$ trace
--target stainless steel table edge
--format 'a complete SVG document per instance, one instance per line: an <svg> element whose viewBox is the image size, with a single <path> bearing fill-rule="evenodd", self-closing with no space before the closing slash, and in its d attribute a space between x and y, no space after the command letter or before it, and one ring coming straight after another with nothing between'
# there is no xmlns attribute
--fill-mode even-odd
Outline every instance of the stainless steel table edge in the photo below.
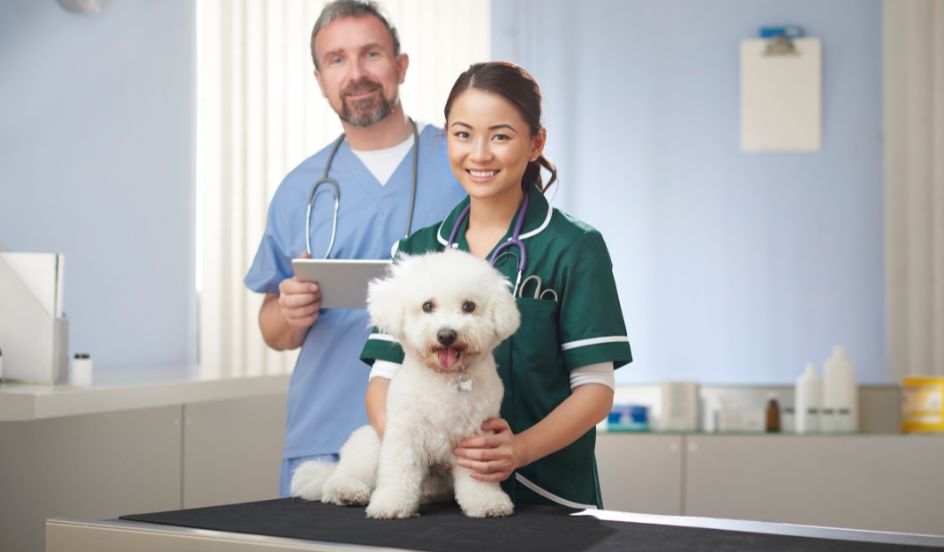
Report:
<svg viewBox="0 0 944 552"><path fill-rule="evenodd" d="M308 551L329 552L409 552L404 549L316 541L192 528L178 526L121 520L88 521L71 519L51 518L46 521L46 552L85 551L107 552L129 550L146 544L146 549L155 552L184 550L196 552L217 551L222 543L228 543L234 552ZM841 528L771 522L685 516L628 513L602 510L586 510L572 515L594 517L601 520L765 534L887 544L907 545L944 548L944 535L936 535Z"/></svg>
<svg viewBox="0 0 944 552"><path fill-rule="evenodd" d="M922 534L833 527L772 522L701 517L630 513L602 510L586 510L572 515L578 516L591 516L602 520L628 522L670 526L712 529L777 535L887 544L897 544L944 548L944 535Z"/></svg>
<svg viewBox="0 0 944 552"><path fill-rule="evenodd" d="M233 552L284 552L288 550L304 552L410 552L404 549L346 544L192 528L115 519L110 520L94 521L58 518L46 519L46 552L84 551L97 552L125 551L129 550L207 552L218 552L222 544L228 544Z"/></svg>

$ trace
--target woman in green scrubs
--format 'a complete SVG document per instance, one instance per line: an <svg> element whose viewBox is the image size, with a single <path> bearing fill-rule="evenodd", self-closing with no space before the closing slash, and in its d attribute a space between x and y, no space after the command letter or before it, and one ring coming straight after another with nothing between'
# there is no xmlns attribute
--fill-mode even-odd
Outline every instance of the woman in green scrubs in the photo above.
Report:
<svg viewBox="0 0 944 552"><path fill-rule="evenodd" d="M526 71L510 63L494 62L473 65L456 81L445 107L447 142L451 169L469 197L457 206L445 220L400 241L400 252L414 254L456 247L488 260L516 286L522 321L519 331L493 351L505 389L500 418L485 421L482 435L465 439L455 451L457 463L471 471L475 479L500 482L515 503L555 505L577 508L603 508L594 454L596 424L606 417L613 403L613 370L631 361L631 354L606 244L596 229L549 206L543 193L556 178L556 169L542 154L547 132L540 124L541 94L536 82ZM375 365L367 393L368 416L380 435L384 430L387 383L404 356L397 343L373 333L362 351L362 359ZM492 259L495 250L517 234L524 246L526 262L520 275L521 250L506 246ZM541 167L551 172L550 182L543 186Z"/></svg>

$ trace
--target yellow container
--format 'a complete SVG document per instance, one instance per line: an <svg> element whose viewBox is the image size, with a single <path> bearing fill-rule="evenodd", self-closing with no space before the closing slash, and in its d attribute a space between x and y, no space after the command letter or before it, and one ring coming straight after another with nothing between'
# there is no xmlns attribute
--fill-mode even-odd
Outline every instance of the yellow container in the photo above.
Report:
<svg viewBox="0 0 944 552"><path fill-rule="evenodd" d="M944 377L908 377L903 380L902 389L902 423L901 428L904 433L944 432Z"/></svg>

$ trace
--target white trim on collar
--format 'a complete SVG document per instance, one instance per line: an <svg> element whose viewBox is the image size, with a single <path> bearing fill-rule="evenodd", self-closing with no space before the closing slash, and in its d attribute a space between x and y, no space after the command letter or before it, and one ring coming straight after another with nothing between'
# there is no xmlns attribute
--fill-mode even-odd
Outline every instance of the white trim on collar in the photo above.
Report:
<svg viewBox="0 0 944 552"><path fill-rule="evenodd" d="M548 209L547 214L545 219L539 227L529 232L520 235L520 239L526 239L538 234L544 230L549 225L554 209L548 203Z"/></svg>
<svg viewBox="0 0 944 552"><path fill-rule="evenodd" d="M541 225L533 230L520 235L520 239L527 239L538 234L547 228L551 220L554 209L549 204L547 213L545 218ZM443 220L440 225L436 233L437 241L444 246L448 246L448 242L447 239L442 237L442 230L446 220ZM454 249L458 244L453 244Z"/></svg>
<svg viewBox="0 0 944 552"><path fill-rule="evenodd" d="M441 222L436 234L438 242L444 246L448 246L448 241L442 237L441 233L443 226L448 218L445 219ZM453 244L454 246L457 244Z"/></svg>

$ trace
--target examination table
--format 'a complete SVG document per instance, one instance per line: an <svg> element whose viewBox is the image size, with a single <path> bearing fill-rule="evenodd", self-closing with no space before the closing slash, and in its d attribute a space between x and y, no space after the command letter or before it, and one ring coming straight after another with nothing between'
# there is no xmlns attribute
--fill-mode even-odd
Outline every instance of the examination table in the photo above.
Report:
<svg viewBox="0 0 944 552"><path fill-rule="evenodd" d="M854 530L747 521L595 511L577 511L522 505L508 519L467 519L454 503L424 506L419 517L403 520L372 520L365 517L363 508L347 508L296 499L280 499L213 507L123 516L119 519L91 522L52 518L46 522L46 552L81 551L111 552L132 550L163 551L313 551L392 550L516 552L535 551L753 551L766 552L794 550L844 552L944 550L944 536Z"/></svg>

